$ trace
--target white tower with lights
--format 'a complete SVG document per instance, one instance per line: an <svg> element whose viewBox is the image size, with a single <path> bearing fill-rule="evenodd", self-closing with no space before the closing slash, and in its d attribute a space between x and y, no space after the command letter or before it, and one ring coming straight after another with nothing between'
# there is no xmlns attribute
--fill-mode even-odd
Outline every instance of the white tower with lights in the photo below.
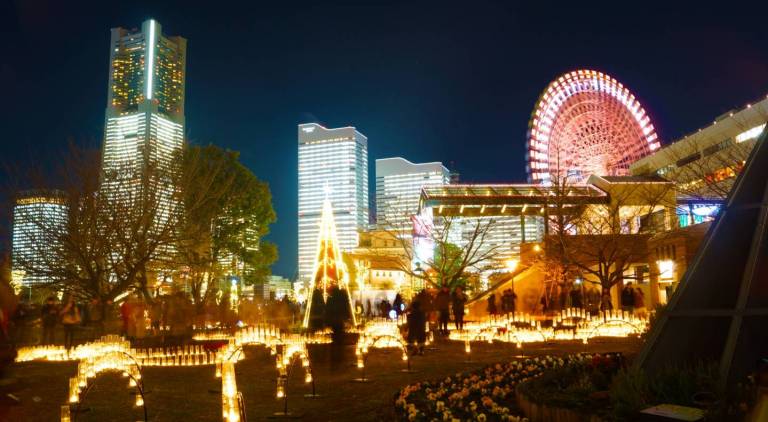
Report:
<svg viewBox="0 0 768 422"><path fill-rule="evenodd" d="M327 198L333 206L333 218L337 226L338 245L341 251L349 250L358 246L358 232L368 226L369 219L368 200L368 171L367 138L353 127L329 129L315 123L307 123L298 125L298 269L299 281L306 283L311 279L320 229L318 225L323 208L323 201Z"/></svg>
<svg viewBox="0 0 768 422"><path fill-rule="evenodd" d="M138 190L152 186L153 200L158 201L158 218L167 218L172 206L173 187L170 181L178 166L176 156L181 150L184 140L184 115L186 40L178 36L170 37L163 35L161 25L151 19L144 22L139 30L116 28L111 29L110 52L110 69L102 162L102 171L108 175L102 187L111 197L136 199L142 196Z"/></svg>

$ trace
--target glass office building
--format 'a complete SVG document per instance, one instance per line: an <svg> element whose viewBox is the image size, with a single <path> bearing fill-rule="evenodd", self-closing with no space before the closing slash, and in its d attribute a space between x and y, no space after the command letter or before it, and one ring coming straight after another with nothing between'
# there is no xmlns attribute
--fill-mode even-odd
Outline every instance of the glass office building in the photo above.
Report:
<svg viewBox="0 0 768 422"><path fill-rule="evenodd" d="M416 164L399 157L376 159L376 219L378 228L402 237L410 237L412 229L411 216L418 213L419 203L422 187L441 186L450 183L450 171L439 162L423 163Z"/></svg>
<svg viewBox="0 0 768 422"><path fill-rule="evenodd" d="M120 198L139 199L141 189L151 187L153 201L158 201L158 215L162 218L167 218L173 207L171 203L174 190L171 182L179 162L173 158L181 151L184 140L184 107L186 40L180 37L170 37L163 35L161 25L151 19L142 23L141 29L131 30L116 28L111 29L110 52L110 68L102 166L105 177L103 188L107 194Z"/></svg>
<svg viewBox="0 0 768 422"><path fill-rule="evenodd" d="M332 204L337 231L339 246L342 251L350 250L358 245L358 232L366 228L369 222L368 195L368 173L367 138L353 127L346 127L329 129L315 123L298 124L298 275L300 281L308 281L311 277L313 263L316 257L320 218L325 197L329 198Z"/></svg>
<svg viewBox="0 0 768 422"><path fill-rule="evenodd" d="M49 267L49 260L46 259L47 251L60 241L61 232L66 229L67 209L63 192L55 191L25 191L18 195L15 202L13 212L12 247L12 274L13 280L18 286L30 287L36 284L52 281L46 273Z"/></svg>

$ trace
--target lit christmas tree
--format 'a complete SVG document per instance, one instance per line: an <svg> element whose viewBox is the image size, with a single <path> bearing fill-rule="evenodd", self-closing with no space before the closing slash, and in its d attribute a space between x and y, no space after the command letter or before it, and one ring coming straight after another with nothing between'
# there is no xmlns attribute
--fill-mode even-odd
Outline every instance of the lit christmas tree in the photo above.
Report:
<svg viewBox="0 0 768 422"><path fill-rule="evenodd" d="M326 197L324 201L320 222L320 228L318 238L318 245L312 280L303 323L304 328L310 327L310 321L313 329L317 329L321 325L326 325L327 321L337 319L345 320L351 318L353 323L356 324L347 282L347 276L338 246L332 207L330 200ZM344 305L337 303L337 298L343 298ZM341 315L328 315L328 313L339 314ZM335 292L337 294L328 301Z"/></svg>

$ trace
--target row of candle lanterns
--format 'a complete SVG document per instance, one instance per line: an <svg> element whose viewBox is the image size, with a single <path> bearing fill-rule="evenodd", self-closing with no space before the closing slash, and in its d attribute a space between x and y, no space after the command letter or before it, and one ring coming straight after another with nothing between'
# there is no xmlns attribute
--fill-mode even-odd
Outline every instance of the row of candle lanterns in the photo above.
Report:
<svg viewBox="0 0 768 422"><path fill-rule="evenodd" d="M552 322L551 327L543 327L541 319L523 314L512 315L505 317L495 317L480 321L475 321L466 323L463 330L451 330L448 339L465 342L465 353L471 353L471 341L486 341L490 343L495 341L516 343L517 348L521 348L523 343L564 340L580 340L586 344L591 337L625 337L635 334L640 334L648 328L648 318L620 310L608 311L593 315L581 308L571 308L563 310L551 318Z"/></svg>

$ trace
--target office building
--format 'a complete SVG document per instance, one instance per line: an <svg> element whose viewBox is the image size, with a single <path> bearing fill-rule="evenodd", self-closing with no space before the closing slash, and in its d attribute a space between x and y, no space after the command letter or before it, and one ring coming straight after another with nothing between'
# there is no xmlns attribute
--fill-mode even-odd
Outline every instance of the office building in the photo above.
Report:
<svg viewBox="0 0 768 422"><path fill-rule="evenodd" d="M50 264L49 259L53 254L49 253L50 248L54 248L56 243L60 241L64 230L66 230L67 208L63 192L57 191L25 191L17 196L13 211L12 250L12 279L17 286L24 287L30 287L36 284L54 281L49 274Z"/></svg>
<svg viewBox="0 0 768 422"><path fill-rule="evenodd" d="M171 201L174 191L172 180L179 161L174 159L181 150L184 140L184 104L186 40L180 37L170 37L163 35L161 25L151 19L144 22L140 29L131 30L116 28L111 29L110 52L110 68L102 166L105 177L102 188L110 197L121 198L131 201L149 197L157 207L157 214L161 220L166 219L175 207Z"/></svg>
<svg viewBox="0 0 768 422"><path fill-rule="evenodd" d="M395 234L399 237L410 237L412 230L411 216L418 214L419 201L423 187L441 186L450 183L450 173L447 168L438 162L416 164L399 157L392 158L377 159L375 164L376 168L376 219L378 229L387 231Z"/></svg>
<svg viewBox="0 0 768 422"><path fill-rule="evenodd" d="M347 127L328 129L316 123L298 124L298 271L299 281L306 282L311 278L318 245L319 227L323 206L323 202L326 197L330 200L333 208L333 216L336 224L339 248L344 252L358 246L358 232L367 228L369 221L368 198L368 173L367 138L353 127Z"/></svg>

